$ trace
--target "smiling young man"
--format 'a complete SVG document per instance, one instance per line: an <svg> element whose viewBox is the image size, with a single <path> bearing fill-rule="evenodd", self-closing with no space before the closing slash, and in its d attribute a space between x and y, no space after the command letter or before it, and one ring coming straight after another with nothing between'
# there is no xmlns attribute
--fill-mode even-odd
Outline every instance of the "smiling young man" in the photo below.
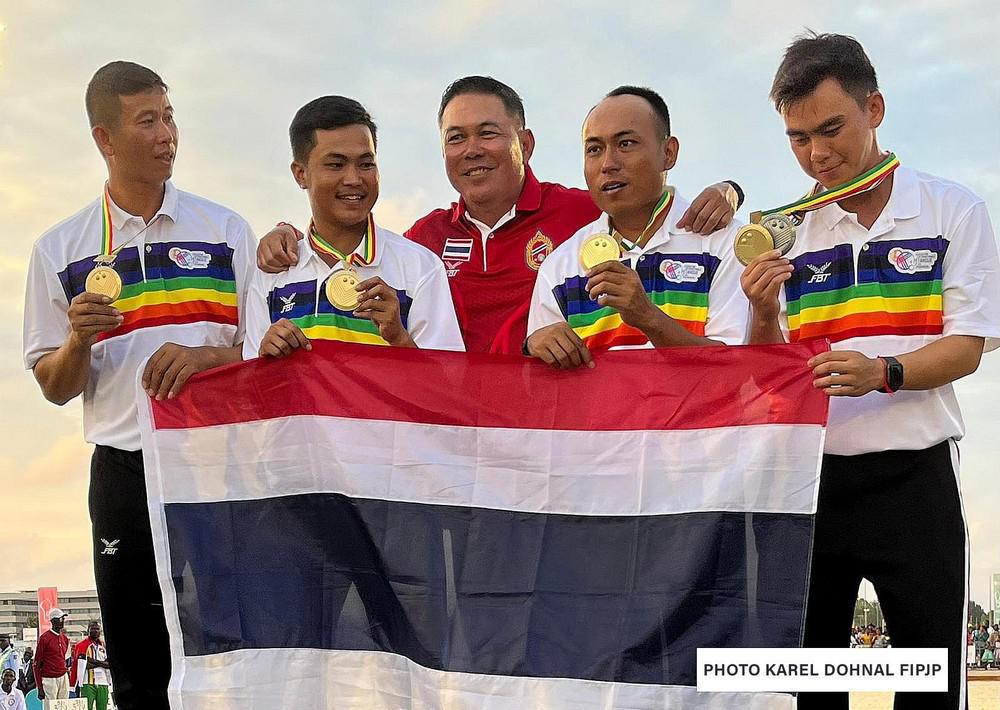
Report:
<svg viewBox="0 0 1000 710"><path fill-rule="evenodd" d="M297 264L286 272L275 274L255 273L247 307L247 332L243 350L244 359L260 356L280 357L310 346L310 340L317 339L462 351L463 346L443 266L431 252L375 224L371 211L379 196L379 176L376 158L376 126L367 111L355 100L339 96L325 96L308 103L297 112L289 129L293 158L291 170L297 185L308 193L311 215L306 238L297 243Z"/></svg>
<svg viewBox="0 0 1000 710"><path fill-rule="evenodd" d="M873 582L895 647L944 647L948 648L948 694L896 694L896 708L965 708L965 625L968 594L968 541L959 488L957 441L965 431L952 382L977 370L983 351L996 348L1000 334L1000 266L994 234L984 202L959 184L905 167L880 147L876 132L885 115L885 102L868 58L857 40L839 35L812 35L797 40L787 49L770 94L785 123L793 153L806 174L834 196L846 182L846 198L805 214L794 246L785 260L774 251L749 262L741 281L752 305L751 343L771 343L827 338L834 348L810 361L816 386L832 397L819 495L804 644L811 647L840 647L846 644L861 577ZM800 696L799 708L848 708L847 693Z"/></svg>
<svg viewBox="0 0 1000 710"><path fill-rule="evenodd" d="M590 350L620 347L738 344L745 338L748 305L739 287L738 266L731 249L737 225L728 226L705 238L678 225L689 204L666 185L666 173L675 166L679 149L678 139L670 134L669 110L661 97L650 89L624 86L611 91L588 115L583 126L584 171L591 198L605 213L573 235L541 264L531 303L525 352L558 368L568 368L591 362ZM597 238L614 245L611 258L589 266L582 263L586 244Z"/></svg>
<svg viewBox="0 0 1000 710"><path fill-rule="evenodd" d="M470 352L517 352L525 336L530 298L539 266L555 248L584 225L593 221L600 213L586 191L537 180L528 164L535 148L535 138L526 125L523 101L511 87L491 77L468 76L451 83L443 93L437 117L447 177L461 198L448 208L435 210L415 223L404 235L434 252L445 265L466 347ZM742 197L735 183L721 183L703 190L680 222L705 235L730 222ZM281 271L296 262L295 233L291 227L279 227L260 240L257 263L265 271Z"/></svg>
<svg viewBox="0 0 1000 710"><path fill-rule="evenodd" d="M240 359L244 289L252 269L254 238L246 222L230 210L174 187L170 180L179 135L165 83L155 72L134 63L118 61L98 69L87 88L86 105L93 138L107 165L108 179L100 198L40 236L34 246L28 272L24 324L24 360L48 400L61 405L82 394L85 436L94 445L89 494L96 580L115 681L116 703L121 710L165 708L170 665L168 641L152 545L135 394L138 371L149 394L158 398L174 397L193 373Z"/></svg>

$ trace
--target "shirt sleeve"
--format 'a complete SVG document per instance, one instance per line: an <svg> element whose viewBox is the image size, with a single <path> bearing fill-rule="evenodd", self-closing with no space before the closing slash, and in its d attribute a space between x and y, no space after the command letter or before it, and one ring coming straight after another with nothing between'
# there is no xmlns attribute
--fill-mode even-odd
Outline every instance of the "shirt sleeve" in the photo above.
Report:
<svg viewBox="0 0 1000 710"><path fill-rule="evenodd" d="M239 321L234 341L234 345L244 341L246 333L246 304L252 279L254 275L258 270L256 266L256 254L257 240L252 230L247 222L241 218L232 220L230 228L231 233L230 238L233 245L233 270L235 275Z"/></svg>
<svg viewBox="0 0 1000 710"><path fill-rule="evenodd" d="M951 235L943 235L950 240L943 264L942 302L943 312L943 334L985 337L984 351L991 351L1000 346L1000 262L995 235L985 203L979 201L959 220Z"/></svg>
<svg viewBox="0 0 1000 710"><path fill-rule="evenodd" d="M528 313L527 336L544 327L561 322L566 322L565 316L556 298L546 266L551 258L551 255L543 264L536 278Z"/></svg>
<svg viewBox="0 0 1000 710"><path fill-rule="evenodd" d="M242 360L249 360L258 357L261 342L271 325L268 304L268 296L273 278L254 267L249 277L249 285L244 306L241 312L241 322L245 327L242 342Z"/></svg>
<svg viewBox="0 0 1000 710"><path fill-rule="evenodd" d="M749 315L749 302L742 290L740 279L743 267L735 257L732 247L735 230L729 228L713 239L712 254L721 260L709 286L708 318L706 323L705 336L729 345L745 344L748 335Z"/></svg>
<svg viewBox="0 0 1000 710"><path fill-rule="evenodd" d="M429 272L415 288L407 322L408 331L417 346L422 349L434 349L464 352L465 348L444 266L437 258L433 256L433 261Z"/></svg>
<svg viewBox="0 0 1000 710"><path fill-rule="evenodd" d="M68 316L69 301L60 281L56 267L43 253L36 242L32 252L28 269L23 324L23 356L25 368L32 369L43 356L58 349L66 340L71 331Z"/></svg>

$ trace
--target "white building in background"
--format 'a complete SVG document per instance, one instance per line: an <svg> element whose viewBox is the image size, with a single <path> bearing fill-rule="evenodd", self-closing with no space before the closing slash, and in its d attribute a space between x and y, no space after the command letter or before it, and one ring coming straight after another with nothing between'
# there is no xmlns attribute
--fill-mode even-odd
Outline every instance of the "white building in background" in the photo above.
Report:
<svg viewBox="0 0 1000 710"><path fill-rule="evenodd" d="M10 633L16 647L22 648L26 645L34 648L37 637L37 622L38 608L36 591L24 591L20 592L0 592L0 633ZM96 590L68 591L59 590L59 607L68 614L66 630L71 639L78 640L86 635L88 623L92 620L102 620Z"/></svg>

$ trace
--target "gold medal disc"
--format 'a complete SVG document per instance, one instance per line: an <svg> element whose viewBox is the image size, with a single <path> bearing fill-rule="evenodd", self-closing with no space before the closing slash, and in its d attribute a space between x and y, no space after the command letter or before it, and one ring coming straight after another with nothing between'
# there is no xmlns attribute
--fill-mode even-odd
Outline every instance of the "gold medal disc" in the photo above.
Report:
<svg viewBox="0 0 1000 710"><path fill-rule="evenodd" d="M105 265L99 265L90 272L87 277L85 283L85 290L89 292L109 297L113 301L117 300L121 294L122 288L122 282L121 278L113 268Z"/></svg>
<svg viewBox="0 0 1000 710"><path fill-rule="evenodd" d="M745 266L756 257L775 248L775 244L770 232L764 227L759 224L748 224L741 228L738 232L734 242L734 252L740 263Z"/></svg>
<svg viewBox="0 0 1000 710"><path fill-rule="evenodd" d="M760 224L768 230L772 237L774 248L779 249L783 257L789 252L794 244L796 235L796 225L792 218L782 213L774 213L762 217Z"/></svg>
<svg viewBox="0 0 1000 710"><path fill-rule="evenodd" d="M580 249L580 261L583 267L588 270L604 262L618 260L621 256L621 250L617 241L610 235L606 233L599 233L591 236L584 242Z"/></svg>
<svg viewBox="0 0 1000 710"><path fill-rule="evenodd" d="M336 272L328 279L325 285L325 291L329 302L341 311L353 311L359 304L359 294L354 288L361 282L358 275L354 270L347 269Z"/></svg>

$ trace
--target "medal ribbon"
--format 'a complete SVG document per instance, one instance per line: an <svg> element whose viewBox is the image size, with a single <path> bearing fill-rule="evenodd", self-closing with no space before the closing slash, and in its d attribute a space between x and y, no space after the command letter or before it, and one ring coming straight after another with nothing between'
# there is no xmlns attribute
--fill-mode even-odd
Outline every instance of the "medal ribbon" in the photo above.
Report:
<svg viewBox="0 0 1000 710"><path fill-rule="evenodd" d="M612 235L620 241L627 251L644 246L651 235L647 233L651 227L661 215L668 212L672 205L674 197L674 190L671 188L667 188L654 207L650 218L646 226L634 243L612 228Z"/></svg>
<svg viewBox="0 0 1000 710"><path fill-rule="evenodd" d="M102 201L102 231L101 254L97 261L104 263L113 262L114 253L113 246L113 227L110 208L110 198L108 186L106 184Z"/></svg>
<svg viewBox="0 0 1000 710"><path fill-rule="evenodd" d="M314 224L310 224L309 234L310 242L315 250L335 257L347 266L359 265L364 266L370 265L374 261L376 253L376 230L373 215L369 213L367 223L366 232L363 238L361 254L356 251L346 254L337 249L321 237L315 229Z"/></svg>
<svg viewBox="0 0 1000 710"><path fill-rule="evenodd" d="M751 221L754 221L753 216L780 213L792 216L819 209L825 206L863 193L876 188L899 167L900 162L894 153L890 153L878 164L854 179L829 189L818 192L814 191L797 201L752 215Z"/></svg>

